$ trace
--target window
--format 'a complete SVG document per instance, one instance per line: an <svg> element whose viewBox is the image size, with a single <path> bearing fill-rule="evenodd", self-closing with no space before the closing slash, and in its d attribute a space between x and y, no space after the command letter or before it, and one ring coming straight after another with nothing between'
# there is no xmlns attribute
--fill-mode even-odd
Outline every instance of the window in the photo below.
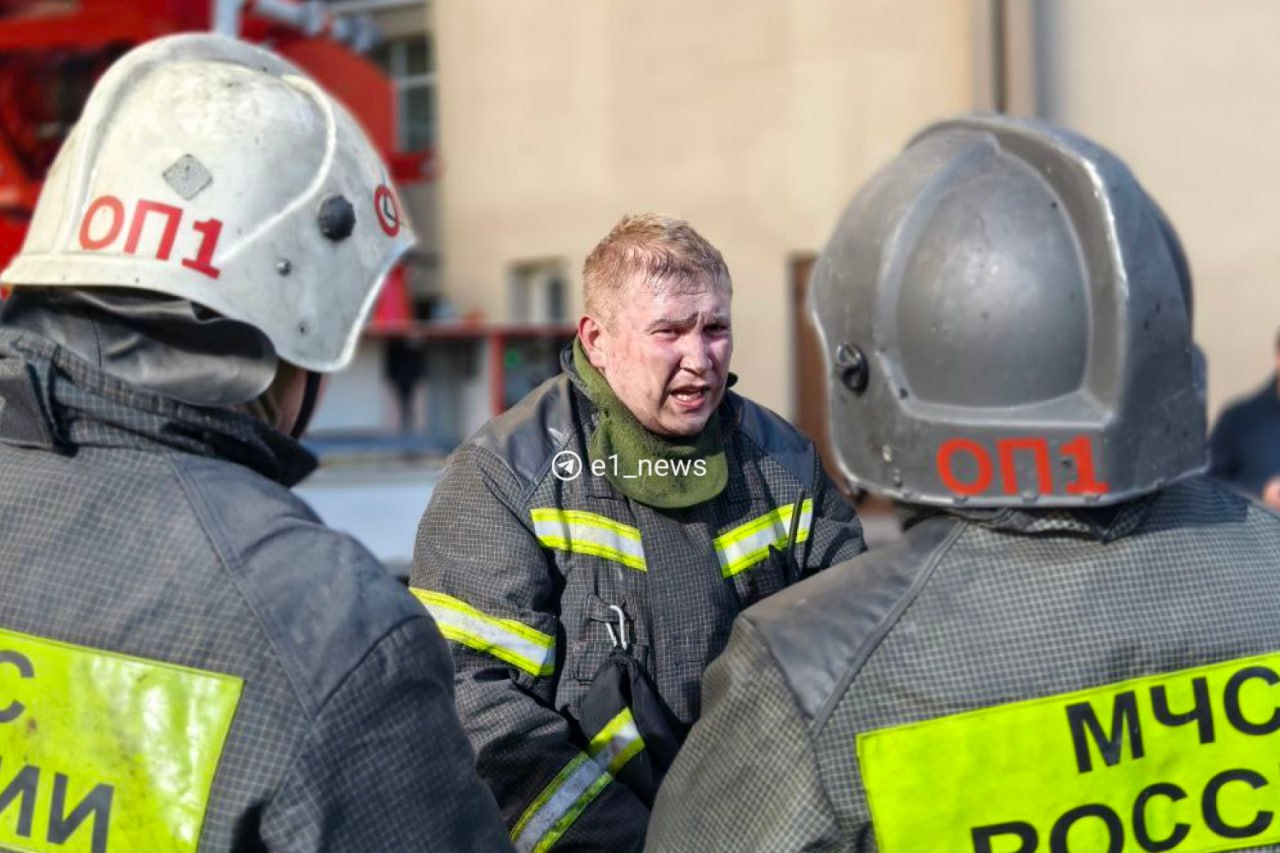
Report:
<svg viewBox="0 0 1280 853"><path fill-rule="evenodd" d="M434 147L436 140L435 69L433 45L430 36L424 34L387 40L372 51L370 56L392 79L397 90L398 144L404 151L421 151Z"/></svg>
<svg viewBox="0 0 1280 853"><path fill-rule="evenodd" d="M558 259L519 262L511 267L510 290L510 316L516 323L557 324L567 322L567 308L565 300L565 278L563 261Z"/></svg>

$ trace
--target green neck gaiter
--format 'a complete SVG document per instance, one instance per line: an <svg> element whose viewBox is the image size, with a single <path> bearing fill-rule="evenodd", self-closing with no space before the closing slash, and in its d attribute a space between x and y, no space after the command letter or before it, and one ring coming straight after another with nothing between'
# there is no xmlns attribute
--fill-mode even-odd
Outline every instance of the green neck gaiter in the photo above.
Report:
<svg viewBox="0 0 1280 853"><path fill-rule="evenodd" d="M690 507L712 499L722 492L728 481L727 463L722 442L718 412L713 414L700 434L686 439L666 439L645 429L614 393L605 379L590 363L579 340L574 339L574 365L601 417L589 440L590 470L604 469L604 475L617 490L632 500L658 509L676 509Z"/></svg>

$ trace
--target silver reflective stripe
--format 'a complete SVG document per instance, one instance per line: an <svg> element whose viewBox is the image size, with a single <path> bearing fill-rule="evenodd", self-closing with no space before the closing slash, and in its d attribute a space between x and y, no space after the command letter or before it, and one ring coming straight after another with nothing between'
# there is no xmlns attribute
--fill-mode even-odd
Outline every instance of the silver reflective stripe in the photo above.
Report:
<svg viewBox="0 0 1280 853"><path fill-rule="evenodd" d="M769 545L782 549L787 543L794 505L787 505L776 509L721 535L713 541L724 578L731 577L767 558ZM809 537L813 514L813 499L806 499L802 504L801 517L796 536L797 543L804 542Z"/></svg>
<svg viewBox="0 0 1280 853"><path fill-rule="evenodd" d="M429 611L446 639L490 655L536 676L553 674L555 665L555 641L553 636L538 631L514 620L490 616L462 601L442 593L414 588L410 591Z"/></svg>
<svg viewBox="0 0 1280 853"><path fill-rule="evenodd" d="M524 853L549 849L563 834L611 779L607 772L584 754L579 754L547 787L526 811L513 830L511 837L517 851Z"/></svg>
<svg viewBox="0 0 1280 853"><path fill-rule="evenodd" d="M644 748L645 744L632 715L630 708L625 708L592 738L588 749L589 753L598 764L612 775L616 775L627 762Z"/></svg>
<svg viewBox="0 0 1280 853"><path fill-rule="evenodd" d="M552 507L531 509L535 534L543 546L559 550L603 557L641 571L647 570L639 530L599 514L575 510L563 510Z"/></svg>

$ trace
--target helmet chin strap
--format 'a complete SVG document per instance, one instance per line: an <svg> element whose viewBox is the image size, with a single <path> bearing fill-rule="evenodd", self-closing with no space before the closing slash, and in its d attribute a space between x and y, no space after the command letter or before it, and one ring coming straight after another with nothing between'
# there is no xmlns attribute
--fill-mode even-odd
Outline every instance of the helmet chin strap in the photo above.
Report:
<svg viewBox="0 0 1280 853"><path fill-rule="evenodd" d="M323 379L323 375L314 371L306 371L306 382L303 398L298 415L290 432L292 438L299 440L305 432L309 424L319 397L319 392Z"/></svg>

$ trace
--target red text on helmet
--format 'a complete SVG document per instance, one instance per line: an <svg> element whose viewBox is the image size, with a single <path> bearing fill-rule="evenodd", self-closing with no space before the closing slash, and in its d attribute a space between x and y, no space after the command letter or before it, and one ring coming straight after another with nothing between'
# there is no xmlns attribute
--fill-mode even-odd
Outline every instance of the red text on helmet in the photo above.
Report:
<svg viewBox="0 0 1280 853"><path fill-rule="evenodd" d="M135 206L123 249L126 254L137 254L149 216L154 215L162 221L162 231L154 251L155 259L169 261L185 212L179 207L155 201L139 199ZM116 196L106 195L94 200L87 208L79 229L79 240L81 247L89 251L100 251L111 247L119 238L127 217L123 203ZM212 264L223 222L216 219L193 221L190 229L201 237L194 257L181 259L183 266L215 279L219 277L221 271Z"/></svg>
<svg viewBox="0 0 1280 853"><path fill-rule="evenodd" d="M966 438L949 439L940 445L936 459L938 474L945 487L959 496L974 496L986 493L992 486L997 465L1000 475L1000 489L1003 494L1012 495L1022 492L1038 495L1055 493L1054 474L1048 440L1043 437L1015 437L996 440L994 457L980 441ZM1061 485L1061 491L1071 495L1100 495L1109 492L1108 484L1097 479L1092 443L1087 435L1079 435L1061 444L1058 449L1064 469L1070 471L1070 479ZM1019 472L1019 453L1031 461L1032 482L1022 482L1028 479L1027 471ZM964 480L956 470L957 462L967 457L969 464L964 467L971 471Z"/></svg>

